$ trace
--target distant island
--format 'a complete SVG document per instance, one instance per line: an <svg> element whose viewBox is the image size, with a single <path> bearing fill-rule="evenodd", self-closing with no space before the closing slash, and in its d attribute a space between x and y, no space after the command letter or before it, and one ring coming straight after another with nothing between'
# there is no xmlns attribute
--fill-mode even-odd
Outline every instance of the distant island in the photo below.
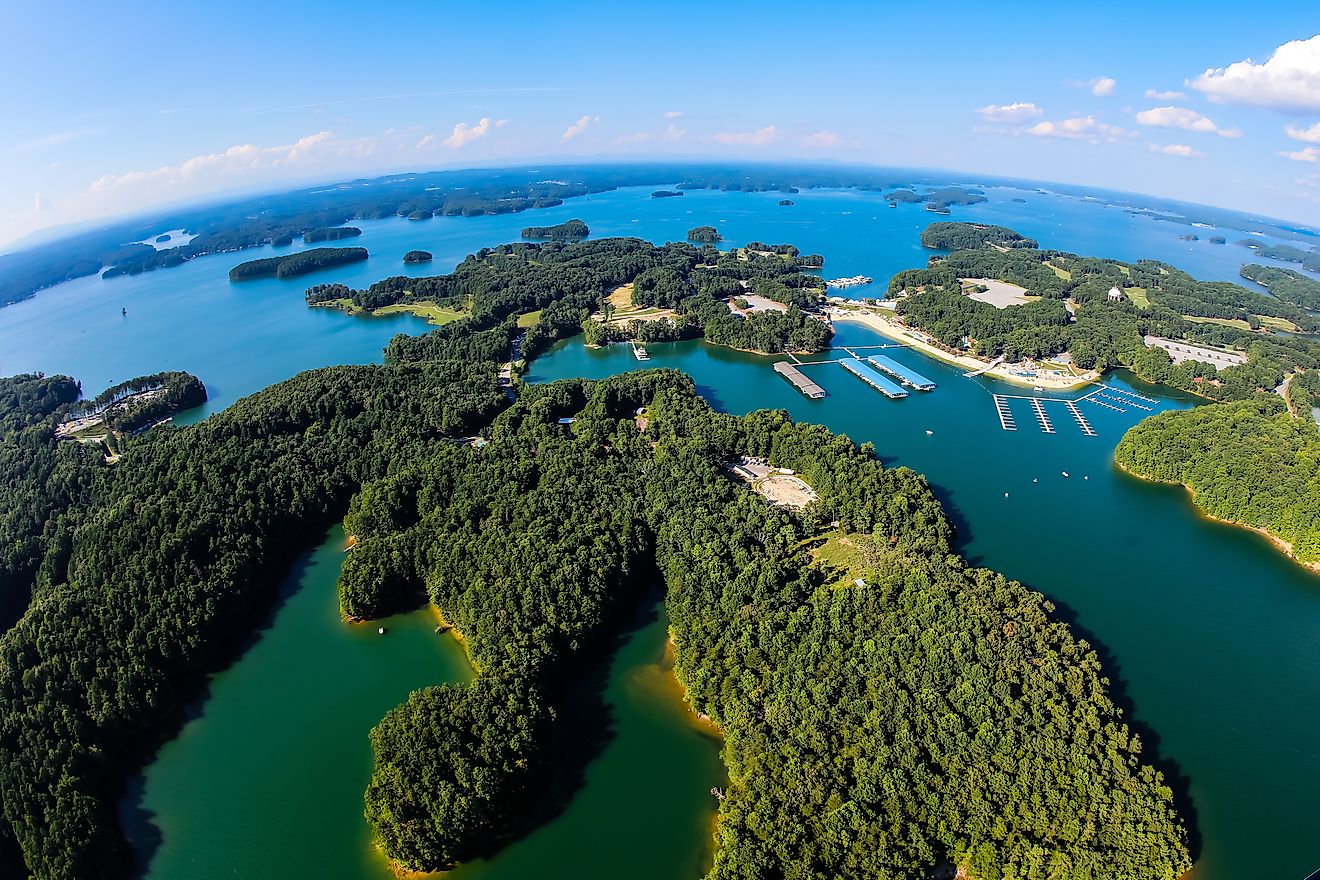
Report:
<svg viewBox="0 0 1320 880"><path fill-rule="evenodd" d="M354 227L327 227L307 231L303 237L305 243L327 242L360 236L362 232L360 228Z"/></svg>
<svg viewBox="0 0 1320 880"><path fill-rule="evenodd" d="M792 200L788 199L780 199L777 204L779 206L792 206L796 203Z"/></svg>
<svg viewBox="0 0 1320 880"><path fill-rule="evenodd" d="M432 219L434 215L432 211L428 209L418 209L407 213L407 219L411 221L419 221Z"/></svg>
<svg viewBox="0 0 1320 880"><path fill-rule="evenodd" d="M651 193L651 198L661 198L680 197L686 194L680 190L659 190Z"/></svg>
<svg viewBox="0 0 1320 880"><path fill-rule="evenodd" d="M579 219L571 219L562 223L551 226L533 226L524 228L521 233L521 238L528 239L575 240L586 238L590 231L586 223Z"/></svg>
<svg viewBox="0 0 1320 880"><path fill-rule="evenodd" d="M1217 235L1209 237L1208 241L1213 244L1223 245L1226 244L1226 238L1223 236Z"/></svg>
<svg viewBox="0 0 1320 880"><path fill-rule="evenodd" d="M280 257L273 257L249 261L238 265L229 271L230 281L245 281L264 277L291 278L321 269L368 259L368 250L360 247L344 248L317 248Z"/></svg>
<svg viewBox="0 0 1320 880"><path fill-rule="evenodd" d="M431 262L433 258L432 252L421 250L411 250L406 253L403 258L403 262L407 264L415 264Z"/></svg>
<svg viewBox="0 0 1320 880"><path fill-rule="evenodd" d="M1184 234L1179 236L1179 240L1187 242L1192 242L1200 240L1198 235L1194 234Z"/></svg>
<svg viewBox="0 0 1320 880"><path fill-rule="evenodd" d="M686 237L688 241L700 243L716 243L723 240L722 236L714 226L699 226L689 230Z"/></svg>
<svg viewBox="0 0 1320 880"><path fill-rule="evenodd" d="M1309 251L1290 245L1272 245L1253 239L1241 239L1236 244L1252 250L1261 257L1283 261L1299 263L1308 271L1320 273L1320 253L1313 249Z"/></svg>
<svg viewBox="0 0 1320 880"><path fill-rule="evenodd" d="M975 249L987 247L1004 248L1037 248L1040 244L1034 239L1028 238L1006 227L989 224L977 224L957 222L936 222L928 225L920 235L920 242L923 247L932 249L953 250Z"/></svg>

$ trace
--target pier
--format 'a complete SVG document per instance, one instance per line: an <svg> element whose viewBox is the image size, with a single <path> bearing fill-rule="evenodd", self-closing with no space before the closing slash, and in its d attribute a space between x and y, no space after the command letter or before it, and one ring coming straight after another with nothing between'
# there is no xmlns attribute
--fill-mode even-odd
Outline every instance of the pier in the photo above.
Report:
<svg viewBox="0 0 1320 880"><path fill-rule="evenodd" d="M785 362L778 362L773 365L773 369L789 381L802 393L810 399L819 399L827 396L826 391L820 386L810 380L793 365Z"/></svg>
<svg viewBox="0 0 1320 880"><path fill-rule="evenodd" d="M632 351L635 358L639 361L645 361L649 360L649 354L646 349L635 342L632 342Z"/></svg>
<svg viewBox="0 0 1320 880"><path fill-rule="evenodd" d="M902 383L921 391L930 391L936 387L935 383L913 370L882 354L878 354L866 358L869 362L883 371L899 379Z"/></svg>
<svg viewBox="0 0 1320 880"><path fill-rule="evenodd" d="M1083 433L1088 436L1096 436L1097 434L1082 413L1077 407L1073 400L1066 401L1067 406Z"/></svg>
<svg viewBox="0 0 1320 880"><path fill-rule="evenodd" d="M1132 406L1150 413L1157 401L1143 395L1113 385L1106 385L1102 387L1109 393L1099 392L1104 396L1121 403Z"/></svg>
<svg viewBox="0 0 1320 880"><path fill-rule="evenodd" d="M994 399L998 415L1001 422L1001 427L1006 431L1016 431L1016 426L1015 420L1008 405L1006 398L999 395L994 395Z"/></svg>
<svg viewBox="0 0 1320 880"><path fill-rule="evenodd" d="M1126 409L1114 405L1099 399L1099 397L1095 395L1091 395L1081 399L1120 413L1125 413Z"/></svg>
<svg viewBox="0 0 1320 880"><path fill-rule="evenodd" d="M1053 426L1045 412L1044 408L1039 398L1032 397L1031 401L1034 411L1043 432L1049 434L1055 433Z"/></svg>
<svg viewBox="0 0 1320 880"><path fill-rule="evenodd" d="M866 365L857 358L845 358L839 361L844 368L891 399L897 399L909 396L906 391L874 369Z"/></svg>

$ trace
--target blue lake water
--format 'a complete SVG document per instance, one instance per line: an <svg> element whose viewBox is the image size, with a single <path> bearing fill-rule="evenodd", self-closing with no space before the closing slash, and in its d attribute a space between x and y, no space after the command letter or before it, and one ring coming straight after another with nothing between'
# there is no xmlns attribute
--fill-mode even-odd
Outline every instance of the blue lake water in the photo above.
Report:
<svg viewBox="0 0 1320 880"><path fill-rule="evenodd" d="M1114 471L1111 451L1124 430L1146 413L1082 405L1099 436L1085 437L1060 404L1049 404L1056 434L1041 434L1025 401L1013 402L1019 431L1001 431L990 393L1022 393L988 379L966 380L957 370L901 348L883 351L939 383L937 390L890 402L833 364L805 368L830 396L810 402L768 368L772 360L691 342L650 347L652 360L639 365L624 347L590 351L571 339L532 365L530 381L602 376L646 366L673 366L689 372L714 405L734 413L773 406L875 445L884 460L926 473L959 524L963 553L1047 594L1100 650L1119 696L1189 805L1202 841L1195 880L1302 876L1320 865L1320 746L1320 579L1287 561L1260 536L1200 519L1181 490L1145 484ZM731 246L754 240L790 243L825 256L826 277L865 274L877 279L873 288L852 288L850 296L877 296L892 272L925 264L917 233L935 219L963 219L1008 225L1049 247L1116 259L1160 258L1203 278L1233 280L1254 254L1232 244L1242 231L1202 229L1137 216L1099 202L1014 189L988 188L989 202L936 216L915 205L890 209L878 195L829 189L793 194L794 206L777 206L782 195L691 191L682 198L649 199L650 187L592 195L553 209L508 216L360 222L371 260L289 281L228 282L227 270L237 262L275 253L268 249L200 258L182 267L108 281L82 278L0 311L0 373L34 370L74 374L89 393L133 375L178 368L200 375L213 397L197 417L301 370L330 364L377 362L390 335L426 329L411 316L372 320L304 306L303 289L330 280L361 287L390 274L426 275L447 271L470 251L516 239L522 226L582 217L597 235L634 235L655 241L680 240L693 225L715 225ZM178 777L216 757L171 743L168 766L148 769L144 803L162 810L188 808L158 792L188 790ZM838 344L879 345L885 341L862 327L840 324ZM418 247L436 254L431 265L404 267L401 254ZM185 864L170 851L189 842L167 836L160 846L161 864ZM1189 400L1139 386L1163 408L1189 406ZM298 797L337 797L310 779ZM225 718L226 707L211 702L205 717ZM279 617L263 638L283 637ZM1204 239L1218 233L1231 243L1215 246ZM239 680L262 680L240 665ZM689 830L673 846L692 846ZM1179 241L1193 231L1202 241ZM355 741L365 750L365 727Z"/></svg>

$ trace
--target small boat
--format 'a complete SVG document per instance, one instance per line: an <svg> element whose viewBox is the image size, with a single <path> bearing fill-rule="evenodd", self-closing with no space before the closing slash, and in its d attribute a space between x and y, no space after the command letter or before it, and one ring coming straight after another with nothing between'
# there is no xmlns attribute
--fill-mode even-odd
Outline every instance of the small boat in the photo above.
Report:
<svg viewBox="0 0 1320 880"><path fill-rule="evenodd" d="M1044 388L1042 386L1038 385L1034 385L1032 389L1036 392L1044 392Z"/></svg>
<svg viewBox="0 0 1320 880"><path fill-rule="evenodd" d="M1009 497L1009 493L1005 491L1004 495L1005 499Z"/></svg>
<svg viewBox="0 0 1320 880"><path fill-rule="evenodd" d="M926 430L925 432L929 437L929 435L933 435L933 431L929 430Z"/></svg>
<svg viewBox="0 0 1320 880"><path fill-rule="evenodd" d="M1038 478L1033 478L1033 483L1038 483Z"/></svg>
<svg viewBox="0 0 1320 880"><path fill-rule="evenodd" d="M1068 472L1064 471L1061 471L1062 475L1064 478L1068 478L1069 476Z"/></svg>
<svg viewBox="0 0 1320 880"><path fill-rule="evenodd" d="M379 627L378 630L378 635L383 635L386 633L386 629L383 627Z"/></svg>

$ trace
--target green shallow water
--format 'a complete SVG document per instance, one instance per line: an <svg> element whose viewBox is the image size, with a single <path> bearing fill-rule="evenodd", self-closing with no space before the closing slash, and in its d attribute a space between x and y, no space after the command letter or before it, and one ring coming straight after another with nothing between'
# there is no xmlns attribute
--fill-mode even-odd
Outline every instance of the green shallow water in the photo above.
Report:
<svg viewBox="0 0 1320 880"><path fill-rule="evenodd" d="M652 346L649 364L687 370L714 405L734 413L773 406L875 445L884 460L926 473L959 526L963 553L1045 592L1100 650L1119 697L1173 780L1201 837L1194 879L1299 878L1320 865L1320 579L1292 564L1258 535L1200 519L1180 489L1144 484L1114 471L1112 447L1143 412L1118 413L1082 404L1100 436L1084 438L1063 408L1051 409L1057 434L1042 435L1022 400L1013 404L1019 431L1001 431L988 390L1021 393L902 350L885 351L940 383L936 391L890 402L834 365L807 367L831 396L808 401L769 369L770 360L695 343ZM302 305L306 284L339 280L359 287L392 273L442 273L476 248L514 239L522 226L582 217L595 232L673 241L695 224L716 224L732 246L750 240L789 241L825 255L827 276L867 274L879 279L925 262L916 234L931 219L966 219L1010 225L1052 247L1123 259L1158 257L1205 278L1234 279L1245 249L1176 240L1186 227L1140 218L1100 203L1017 190L988 189L990 201L935 218L916 208L889 209L873 194L821 190L796 194L793 208L777 207L778 194L693 192L680 199L648 199L650 188L594 195L528 215L360 222L372 260L290 282L228 283L229 266L267 253L217 255L130 279L80 279L0 311L0 374L34 369L71 372L92 393L113 381L166 368L192 370L214 394L194 419L300 370L335 363L375 363L391 334L425 329L415 318L361 319ZM130 839L152 878L275 877L382 878L389 875L370 845L360 806L371 760L366 731L412 689L469 675L461 653L422 612L390 620L388 636L338 622L334 591L340 540L334 533L295 570L271 619L239 659L215 677L190 719L131 784L122 808ZM489 861L460 867L457 877L694 877L707 857L711 786L720 782L717 746L691 727L676 696L656 683L665 627L655 619L631 630L591 694L602 729L592 758L539 827ZM589 350L569 341L533 365L532 382L642 368L625 349ZM405 269L397 259L414 246L434 251L435 264ZM883 343L863 327L840 325L840 344ZM1191 403L1142 388L1165 408Z"/></svg>

